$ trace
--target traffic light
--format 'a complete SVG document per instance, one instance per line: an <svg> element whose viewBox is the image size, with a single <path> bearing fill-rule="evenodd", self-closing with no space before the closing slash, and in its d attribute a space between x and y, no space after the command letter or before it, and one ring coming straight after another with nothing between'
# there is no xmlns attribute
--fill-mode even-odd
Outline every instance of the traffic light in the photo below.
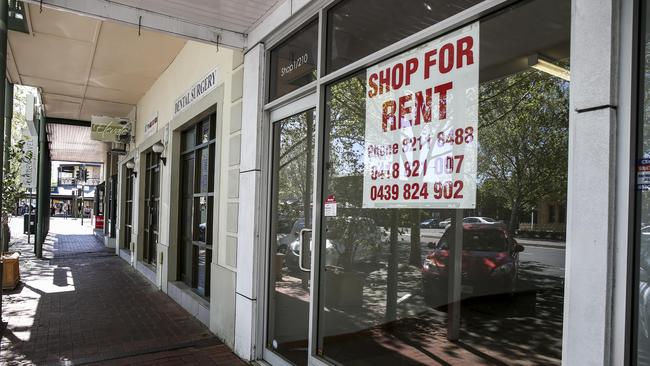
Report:
<svg viewBox="0 0 650 366"><path fill-rule="evenodd" d="M77 181L80 181L81 179L81 168L79 169L75 172L75 177Z"/></svg>
<svg viewBox="0 0 650 366"><path fill-rule="evenodd" d="M82 169L81 176L82 174L82 181L85 182L87 181L87 170L84 166Z"/></svg>

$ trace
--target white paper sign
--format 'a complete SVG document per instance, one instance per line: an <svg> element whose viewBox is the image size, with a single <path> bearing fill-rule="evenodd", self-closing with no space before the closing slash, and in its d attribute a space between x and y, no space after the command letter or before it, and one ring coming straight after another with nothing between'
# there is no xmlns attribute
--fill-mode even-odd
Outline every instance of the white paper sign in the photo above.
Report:
<svg viewBox="0 0 650 366"><path fill-rule="evenodd" d="M336 217L337 215L337 203L335 198L334 195L329 195L324 204L324 216L327 217Z"/></svg>
<svg viewBox="0 0 650 366"><path fill-rule="evenodd" d="M363 208L475 208L476 198L479 66L479 23L474 23L469 26L427 43L367 69L367 80L365 142L365 160Z"/></svg>

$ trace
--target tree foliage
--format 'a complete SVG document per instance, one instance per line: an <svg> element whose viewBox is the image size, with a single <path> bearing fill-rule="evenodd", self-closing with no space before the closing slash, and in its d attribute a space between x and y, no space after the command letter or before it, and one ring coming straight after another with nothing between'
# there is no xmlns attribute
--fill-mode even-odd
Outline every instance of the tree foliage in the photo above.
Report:
<svg viewBox="0 0 650 366"><path fill-rule="evenodd" d="M478 168L479 190L488 193L479 196L500 200L511 212L509 221L510 229L516 229L519 222L519 214L522 209L531 209L543 199L566 200L568 146L568 84L562 80L541 72L530 70L493 81L481 85L481 96L479 118L479 143Z"/></svg>

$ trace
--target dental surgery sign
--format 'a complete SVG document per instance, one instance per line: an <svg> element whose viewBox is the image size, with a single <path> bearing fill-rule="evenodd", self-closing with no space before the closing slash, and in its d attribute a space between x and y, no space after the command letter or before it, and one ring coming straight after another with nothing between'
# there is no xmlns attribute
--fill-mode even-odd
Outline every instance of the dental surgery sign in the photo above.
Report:
<svg viewBox="0 0 650 366"><path fill-rule="evenodd" d="M189 89L178 98L176 100L174 104L174 115L176 115L203 97L217 87L217 69L215 68L197 82Z"/></svg>
<svg viewBox="0 0 650 366"><path fill-rule="evenodd" d="M415 48L384 62L367 69L366 90L365 160L363 208L475 208L476 200L479 64L479 24L475 23L464 28Z"/></svg>

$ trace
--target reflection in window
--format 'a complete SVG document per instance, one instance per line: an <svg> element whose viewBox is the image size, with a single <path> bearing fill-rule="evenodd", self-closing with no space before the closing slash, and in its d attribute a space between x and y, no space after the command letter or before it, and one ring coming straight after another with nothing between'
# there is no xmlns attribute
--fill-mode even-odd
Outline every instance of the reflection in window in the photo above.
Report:
<svg viewBox="0 0 650 366"><path fill-rule="evenodd" d="M455 223L458 212L447 209L362 209L363 194L366 76L364 71L328 86L326 90L326 163L324 196L335 195L338 206L337 217L326 217L321 252L321 293L318 323L319 355L341 364L419 365L423 364L513 364L523 357L532 364L560 364L561 355L564 283L564 224L557 219L566 205L569 85L564 79L527 67L530 54L543 54L564 68L569 68L570 0L553 0L553 6L539 0L525 3L481 22L480 100L479 105L477 208L458 213L463 223ZM455 236L456 231L462 233L463 250L457 255L461 288L458 318L448 312L451 271L455 264L452 253L460 239ZM554 207L553 223L547 216L549 206Z"/></svg>
<svg viewBox="0 0 650 366"><path fill-rule="evenodd" d="M289 93L316 80L316 74L318 51L318 22L317 20L310 23L284 42L273 49L270 53L270 101Z"/></svg>
<svg viewBox="0 0 650 366"><path fill-rule="evenodd" d="M270 320L267 336L267 346L296 365L307 365L307 354L309 314L309 273L300 270L300 236L303 229L310 229L312 221L313 165L313 153L315 145L315 112L313 109L273 123L273 162L271 239L270 276L269 289L271 293L268 314ZM305 253L302 267L309 267L309 254ZM304 242L311 242L310 235L304 233Z"/></svg>
<svg viewBox="0 0 650 366"><path fill-rule="evenodd" d="M454 1L442 0L409 1L391 0L373 0L371 7L367 0L346 0L339 3L327 12L327 72L331 72L339 69L370 54L420 31L479 3L484 0L458 0Z"/></svg>
<svg viewBox="0 0 650 366"><path fill-rule="evenodd" d="M206 297L210 296L210 266L212 255L212 227L214 204L214 159L216 119L216 113L211 113L191 127L182 132L180 192L181 198L181 206L179 218L180 226L179 267L179 278L199 294Z"/></svg>

